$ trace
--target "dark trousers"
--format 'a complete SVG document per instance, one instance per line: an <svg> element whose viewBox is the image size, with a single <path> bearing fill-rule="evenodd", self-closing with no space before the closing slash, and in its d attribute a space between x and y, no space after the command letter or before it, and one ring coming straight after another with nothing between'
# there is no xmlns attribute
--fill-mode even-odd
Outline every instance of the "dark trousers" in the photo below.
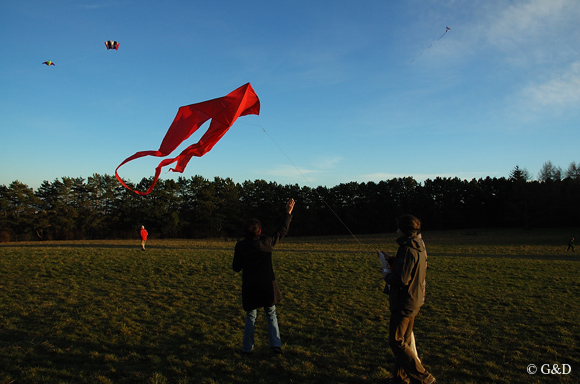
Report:
<svg viewBox="0 0 580 384"><path fill-rule="evenodd" d="M428 384L434 381L433 376L428 373L422 365L418 358L412 351L410 346L411 336L413 329L415 317L406 317L396 313L391 313L389 329L389 344L395 356L395 363L394 378L396 382L407 383L416 382Z"/></svg>

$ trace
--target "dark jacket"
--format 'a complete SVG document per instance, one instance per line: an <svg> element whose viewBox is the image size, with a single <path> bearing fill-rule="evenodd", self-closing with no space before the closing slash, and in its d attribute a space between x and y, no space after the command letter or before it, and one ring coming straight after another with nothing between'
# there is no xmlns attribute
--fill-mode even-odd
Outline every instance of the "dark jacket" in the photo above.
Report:
<svg viewBox="0 0 580 384"><path fill-rule="evenodd" d="M279 230L273 235L269 236L263 235L242 240L237 243L235 247L234 257L232 266L234 271L238 272L242 271L242 295L243 307L246 312L257 308L271 306L279 302L281 295L276 280L272 264L272 251L274 247L281 239L287 235L292 216L287 214L283 223Z"/></svg>
<svg viewBox="0 0 580 384"><path fill-rule="evenodd" d="M424 302L425 298L427 262L427 256L423 241L419 236L405 236L397 239L399 246L394 264L393 273L386 276L385 280L391 287L389 295L390 301L390 309L392 313L398 313L404 316L416 316Z"/></svg>

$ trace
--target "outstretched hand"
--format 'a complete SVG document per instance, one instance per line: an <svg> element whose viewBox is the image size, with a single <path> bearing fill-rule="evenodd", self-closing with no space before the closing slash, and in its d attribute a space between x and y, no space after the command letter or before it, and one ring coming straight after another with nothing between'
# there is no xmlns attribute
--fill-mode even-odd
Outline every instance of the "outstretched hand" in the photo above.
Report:
<svg viewBox="0 0 580 384"><path fill-rule="evenodd" d="M291 214L295 204L295 202L293 198L290 198L286 204L286 212L287 214Z"/></svg>

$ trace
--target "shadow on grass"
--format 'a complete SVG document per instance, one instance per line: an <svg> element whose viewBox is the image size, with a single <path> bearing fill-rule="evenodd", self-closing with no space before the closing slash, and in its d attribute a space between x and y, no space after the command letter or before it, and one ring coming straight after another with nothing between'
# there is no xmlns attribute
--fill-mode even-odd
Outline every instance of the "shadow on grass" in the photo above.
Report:
<svg viewBox="0 0 580 384"><path fill-rule="evenodd" d="M321 369L321 367L344 367L344 353L337 345L327 344L322 350L320 345L313 348L307 340L294 340L297 344L286 347L284 355L275 355L266 348L259 348L251 355L242 355L233 347L213 345L202 333L192 333L183 337L172 337L149 344L145 343L138 345L100 341L75 340L65 337L56 337L49 335L38 335L19 330L0 331L0 346L3 351L13 351L9 354L0 355L0 364L3 368L0 377L0 383L21 382L65 383L148 383L152 382L183 383L299 383L376 383L366 376L369 366L360 367L358 376L351 374L346 377L340 369L334 371Z"/></svg>
<svg viewBox="0 0 580 384"><path fill-rule="evenodd" d="M105 243L101 244L95 243L69 242L65 242L59 243L53 242L49 243L43 242L39 242L35 243L0 243L0 248L82 248L88 248L121 249L141 249L139 244L134 245L126 244L115 244Z"/></svg>
<svg viewBox="0 0 580 384"><path fill-rule="evenodd" d="M57 242L40 242L4 243L0 243L0 249L5 248L28 248L41 249L45 248L54 249L64 248L83 249L114 249L141 250L141 246L139 242L132 242L134 243L109 241L97 242L69 241ZM229 242L227 246L204 246L180 245L158 244L148 245L145 252L156 250L214 250L218 251L223 250L233 251L236 242ZM171 241L166 242L171 243Z"/></svg>
<svg viewBox="0 0 580 384"><path fill-rule="evenodd" d="M535 255L527 255L523 254L515 255L482 254L448 253L436 253L430 252L428 256L443 257L451 257L474 258L496 258L519 259L535 260L566 261L580 261L580 255L557 254Z"/></svg>
<svg viewBox="0 0 580 384"><path fill-rule="evenodd" d="M236 358L232 348L217 348L208 353L208 346L203 345L204 335L196 333L181 337L173 336L169 338L138 344L125 344L121 342L76 340L65 337L56 337L49 335L36 335L18 330L0 332L0 346L3 351L12 350L11 355L0 355L0 361L5 381L7 377L17 382L48 382L92 383L99 382L130 383L150 383L153 377L164 378L169 382L190 378L192 383L206 378L219 377L223 374L217 373L215 361Z"/></svg>

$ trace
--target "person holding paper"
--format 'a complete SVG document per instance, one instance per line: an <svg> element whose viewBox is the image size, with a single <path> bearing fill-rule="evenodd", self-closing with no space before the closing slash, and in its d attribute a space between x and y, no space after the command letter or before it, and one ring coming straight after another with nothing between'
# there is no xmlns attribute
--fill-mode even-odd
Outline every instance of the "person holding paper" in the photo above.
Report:
<svg viewBox="0 0 580 384"><path fill-rule="evenodd" d="M393 263L394 265L395 257L393 256L389 256L383 251L378 251L378 255L381 262L382 267L383 277L386 277L386 273L392 273ZM411 333L409 344L411 351L417 358L420 362L420 359L416 348L416 344L414 332ZM386 283L383 292L388 295L390 291L390 285ZM419 234L420 238L422 236Z"/></svg>
<svg viewBox="0 0 580 384"><path fill-rule="evenodd" d="M389 330L389 344L395 356L395 367L393 377L389 379L389 383L410 383L433 384L436 380L422 365L412 345L414 343L413 330L415 319L425 299L427 256L424 243L420 236L421 226L420 220L414 216L406 214L397 218L397 241L399 247L392 266L388 268L383 267L383 277L390 289L389 294L390 308L391 312Z"/></svg>

